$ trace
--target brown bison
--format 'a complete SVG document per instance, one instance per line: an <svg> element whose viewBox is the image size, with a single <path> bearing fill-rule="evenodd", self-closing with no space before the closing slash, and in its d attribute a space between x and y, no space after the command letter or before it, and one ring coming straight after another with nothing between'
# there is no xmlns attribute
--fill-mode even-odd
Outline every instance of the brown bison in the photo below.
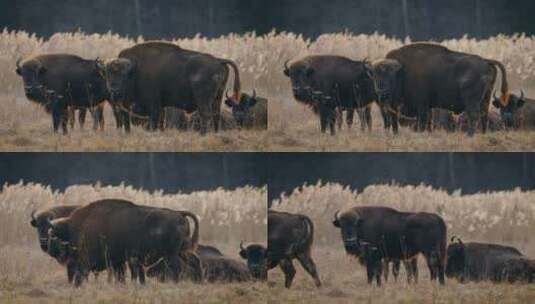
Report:
<svg viewBox="0 0 535 304"><path fill-rule="evenodd" d="M268 256L267 255L268 250L265 246L258 244L251 244L244 247L242 242L240 245L240 251L239 253L242 258L247 261L247 266L249 271L254 279L263 281L267 280L268 261L267 260Z"/></svg>
<svg viewBox="0 0 535 304"><path fill-rule="evenodd" d="M293 63L289 66L285 64L284 74L291 79L294 99L311 107L315 113L319 113L321 129L323 133L329 128L332 135L335 135L336 110L351 110L364 108L376 100L372 74L372 66L366 61L355 61L339 56L317 55L307 57ZM369 123L371 129L371 116L369 117L361 117L361 121ZM367 111L359 111L360 115L365 115Z"/></svg>
<svg viewBox="0 0 535 304"><path fill-rule="evenodd" d="M198 111L201 121L200 133L206 133L209 122L213 123L214 130L218 132L222 98L229 75L229 66L235 71L233 100L238 103L241 98L240 80L238 68L235 63L229 60L217 58L207 54L184 49L172 43L154 41L150 41L122 50L119 54L118 58L110 60L105 64L100 66L108 87L113 103L128 111L136 110L148 114L149 122L149 129L153 130L159 127L164 107L175 107L190 113Z"/></svg>
<svg viewBox="0 0 535 304"><path fill-rule="evenodd" d="M172 279L177 281L181 270L187 265L196 269L196 281L202 280L202 272L200 262L194 251L198 243L199 231L198 221L195 215L186 211L179 211L135 205L131 202L123 200L100 200L77 209L67 218L58 219L49 222L49 235L68 243L71 249L70 256L76 263L76 270L74 278L75 285L79 286L90 271L97 272L111 268L120 282L124 282L124 271L127 261L135 272L147 266L152 265L162 260L167 264L172 271ZM192 234L188 218L192 220L195 225ZM144 274L140 272L140 282L144 284Z"/></svg>
<svg viewBox="0 0 535 304"><path fill-rule="evenodd" d="M272 269L279 265L285 276L285 287L290 288L296 272L292 262L293 259L297 259L305 270L312 276L317 287L321 287L321 282L314 262L311 256L311 252L314 236L314 227L312 222L307 216L269 210L268 213L268 246L266 255L267 263L267 269Z"/></svg>
<svg viewBox="0 0 535 304"><path fill-rule="evenodd" d="M514 94L510 94L509 103L505 107L500 101L500 99L494 96L493 104L500 112L502 120L506 127L518 130L521 129L526 129L531 130L535 129L535 99L526 98L522 90L520 97Z"/></svg>
<svg viewBox="0 0 535 304"><path fill-rule="evenodd" d="M442 218L435 214L425 213L414 213L400 212L391 208L381 207L355 207L342 213L336 212L333 225L341 230L342 239L347 253L359 257L363 254L362 243L371 248L376 248L383 259L410 260L414 258L420 253L424 255L430 271L432 280L438 279L441 284L445 284L444 273L446 258L447 228ZM378 273L373 269L368 269L368 273Z"/></svg>
<svg viewBox="0 0 535 304"><path fill-rule="evenodd" d="M61 124L64 135L67 133L67 125L69 118L69 108L83 110L80 114L81 124L85 119L85 109L89 109L93 114L95 129L104 127L103 109L104 103L109 97L105 81L100 74L95 60L86 60L74 55L62 54L50 54L30 57L24 60L18 59L16 65L16 71L23 79L26 97L30 100L44 106L45 110L52 113L54 131L57 132Z"/></svg>
<svg viewBox="0 0 535 304"><path fill-rule="evenodd" d="M375 78L376 88L380 103L392 110L390 120L396 124L398 110L401 103L410 113L416 113L418 119L417 130L422 131L428 129L428 123L432 108L440 108L457 113L466 112L469 119L469 134L474 135L478 121L481 121L482 131L486 133L487 117L492 90L497 77L497 67L501 70L502 78L500 102L504 105L508 104L509 95L506 69L503 64L495 60L487 59L474 55L450 50L440 45L429 43L414 43L389 52L386 56L391 66L398 83L394 89L379 73Z"/></svg>
<svg viewBox="0 0 535 304"><path fill-rule="evenodd" d="M451 278L455 278L461 282L490 280L496 282L515 282L517 281L530 282L535 282L535 262L526 258L517 248L495 244L473 242L467 243L463 243L459 238L455 243L455 237L452 237L451 243L448 247L447 254L447 260L446 275Z"/></svg>
<svg viewBox="0 0 535 304"><path fill-rule="evenodd" d="M58 247L59 244L55 244L54 248L48 248L49 240L48 232L49 228L48 223L53 220L70 216L70 214L81 206L74 205L72 206L62 206L49 208L40 212L32 211L30 225L36 229L40 246L43 251L56 259L59 263L67 268L67 275L69 284L73 282L74 274L74 268L75 264L69 260L69 256L64 249Z"/></svg>
<svg viewBox="0 0 535 304"><path fill-rule="evenodd" d="M246 129L256 129L267 130L268 126L268 101L266 98L258 97L255 90L253 91L253 95L243 94L239 103L234 102L234 100L227 96L225 103L232 111L233 117L238 127Z"/></svg>

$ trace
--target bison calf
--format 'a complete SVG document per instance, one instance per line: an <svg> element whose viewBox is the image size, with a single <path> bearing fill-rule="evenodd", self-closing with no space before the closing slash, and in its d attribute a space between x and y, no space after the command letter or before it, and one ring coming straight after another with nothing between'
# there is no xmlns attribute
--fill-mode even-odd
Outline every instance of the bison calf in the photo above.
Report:
<svg viewBox="0 0 535 304"><path fill-rule="evenodd" d="M239 103L237 103L227 95L225 103L232 111L233 117L239 127L247 129L259 129L266 130L268 126L268 99L256 96L256 91L254 91L252 96L242 93L241 98Z"/></svg>

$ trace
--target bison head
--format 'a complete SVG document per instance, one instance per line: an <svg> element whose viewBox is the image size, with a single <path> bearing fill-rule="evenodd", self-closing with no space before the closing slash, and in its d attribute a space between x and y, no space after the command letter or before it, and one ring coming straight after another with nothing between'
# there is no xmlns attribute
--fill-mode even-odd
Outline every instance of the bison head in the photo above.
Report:
<svg viewBox="0 0 535 304"><path fill-rule="evenodd" d="M391 106L394 101L395 95L397 91L401 88L401 75L402 65L398 61L389 59L383 59L385 60L380 60L373 63L374 85L378 100L378 103L383 106Z"/></svg>
<svg viewBox="0 0 535 304"><path fill-rule="evenodd" d="M240 245L240 250L239 254L243 259L247 260L247 265L249 270L254 278L260 280L267 280L267 250L264 246L256 244L251 244L244 248L243 241Z"/></svg>
<svg viewBox="0 0 535 304"><path fill-rule="evenodd" d="M315 71L308 63L304 62L299 62L292 64L289 68L287 60L284 66L284 74L290 78L294 97L298 100L303 101L310 101L311 97L310 95L312 91L311 84Z"/></svg>
<svg viewBox="0 0 535 304"><path fill-rule="evenodd" d="M337 211L334 216L333 225L341 230L342 239L347 253L353 255L360 256L361 252L360 243L358 232L359 227L362 223L362 219L360 219L358 213L350 211L346 212L339 216L339 211Z"/></svg>
<svg viewBox="0 0 535 304"><path fill-rule="evenodd" d="M34 210L31 214L31 219L30 223L37 231L40 246L42 250L46 252L48 249L48 245L49 237L48 235L50 227L50 221L53 217L50 213L46 212L41 213L36 216L36 211Z"/></svg>
<svg viewBox="0 0 535 304"><path fill-rule="evenodd" d="M24 90L27 98L31 100L37 101L41 100L46 96L43 96L44 89L43 82L43 77L47 70L39 60L33 59L27 60L21 65L21 61L20 57L16 62L16 73L23 78L24 86Z"/></svg>
<svg viewBox="0 0 535 304"><path fill-rule="evenodd" d="M76 253L76 249L71 246L69 242L63 241L57 237L51 236L48 241L48 249L47 251L49 255L55 258L58 262L62 263L66 263L69 259L74 257Z"/></svg>
<svg viewBox="0 0 535 304"><path fill-rule="evenodd" d="M241 94L241 99L239 103L236 103L232 97L228 96L228 90L226 96L225 104L232 109L232 113L235 120L239 127L243 127L245 121L249 114L250 109L257 103L257 97L256 92L257 91L253 90L253 95L251 96L245 93Z"/></svg>
<svg viewBox="0 0 535 304"><path fill-rule="evenodd" d="M518 114L521 109L525 103L525 98L524 93L525 92L521 91L521 96L519 97L514 94L509 94L509 101L505 107L499 98L498 98L494 92L493 99L493 106L500 110L501 117L503 122L507 128L513 128L519 127Z"/></svg>
<svg viewBox="0 0 535 304"><path fill-rule="evenodd" d="M127 89L131 86L135 74L136 66L134 62L125 58L116 58L103 63L97 60L96 64L101 74L105 79L107 88L110 94L111 100L113 102L125 101Z"/></svg>
<svg viewBox="0 0 535 304"><path fill-rule="evenodd" d="M447 277L452 278L456 278L462 282L464 281L465 257L465 247L463 243L460 238L453 236L451 239L451 243L448 247L447 252L447 264L445 273ZM456 240L454 239L458 239L456 243L452 243Z"/></svg>

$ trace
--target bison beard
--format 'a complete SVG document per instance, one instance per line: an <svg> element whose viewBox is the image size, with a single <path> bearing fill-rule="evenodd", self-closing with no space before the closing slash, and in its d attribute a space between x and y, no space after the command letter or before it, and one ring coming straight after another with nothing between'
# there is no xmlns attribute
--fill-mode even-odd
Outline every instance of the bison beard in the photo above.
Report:
<svg viewBox="0 0 535 304"><path fill-rule="evenodd" d="M70 248L76 251L76 266L75 285L79 286L90 271L97 272L111 268L120 282L124 282L124 273L125 263L130 263L131 268L136 269L153 264L163 259L172 271L172 280L178 281L180 273L186 264L196 270L196 281L202 281L202 271L199 259L194 252L198 242L199 230L197 217L189 212L141 206L122 200L101 200L75 210L70 217L57 220L50 222L50 234L69 244ZM194 232L190 235L190 226L188 218L194 221Z"/></svg>

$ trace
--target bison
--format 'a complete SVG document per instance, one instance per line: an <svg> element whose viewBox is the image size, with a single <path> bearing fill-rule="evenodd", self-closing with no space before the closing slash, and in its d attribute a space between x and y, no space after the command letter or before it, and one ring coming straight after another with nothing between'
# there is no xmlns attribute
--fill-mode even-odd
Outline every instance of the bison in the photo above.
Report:
<svg viewBox="0 0 535 304"><path fill-rule="evenodd" d="M187 265L194 268L197 282L202 280L202 272L200 262L194 251L197 245L199 236L199 227L197 218L194 214L186 211L176 211L168 209L140 206L128 201L111 199L97 201L77 209L67 218L62 218L48 222L50 236L68 243L72 250L72 259L76 261L76 270L74 279L75 285L79 286L90 271L96 272L111 268L120 282L124 282L124 266L127 261L135 272L143 267L154 264L162 260L171 268L173 280L177 281L181 270ZM188 218L194 222L194 231L190 234L190 224ZM140 282L144 284L144 274L140 272Z"/></svg>
<svg viewBox="0 0 535 304"><path fill-rule="evenodd" d="M317 287L321 287L321 282L314 262L311 256L311 250L314 238L314 226L311 220L307 216L269 210L268 213L268 235L267 264L267 269L272 269L279 265L285 276L285 287L290 288L296 272L292 262L293 259L297 259L305 270L311 275Z"/></svg>
<svg viewBox="0 0 535 304"><path fill-rule="evenodd" d="M382 78L380 74L375 74L375 85L380 104L390 109L390 119L394 125L396 124L398 109L401 104L410 112L415 113L418 119L417 130L422 131L429 129L428 123L432 108L441 108L457 113L466 112L469 119L469 136L475 133L477 122L481 121L482 131L486 133L487 118L492 90L497 77L497 68L501 70L502 76L500 103L506 107L509 100L509 92L506 69L503 64L498 61L484 58L475 55L453 51L443 46L430 43L414 43L391 51L385 56L394 73L386 74L396 78L400 85L394 87L387 85L388 81Z"/></svg>
<svg viewBox="0 0 535 304"><path fill-rule="evenodd" d="M522 129L526 129L531 130L535 129L535 99L526 98L522 90L520 97L514 94L510 94L509 103L505 107L500 101L500 99L494 96L493 104L500 112L502 120L506 127L517 130Z"/></svg>
<svg viewBox="0 0 535 304"><path fill-rule="evenodd" d="M298 101L311 107L315 113L319 113L320 119L321 131L325 133L328 127L334 136L337 110L363 109L376 100L371 65L366 61L355 61L340 56L316 55L306 57L289 65L287 61L284 66L284 74L290 78L294 97ZM371 116L366 117L366 111L359 111L361 122L369 123L371 129Z"/></svg>
<svg viewBox="0 0 535 304"><path fill-rule="evenodd" d="M66 249L59 248L58 246L54 246L54 248L48 248L49 241L48 228L49 230L48 222L59 218L68 217L75 210L81 206L76 205L71 206L62 206L49 208L38 213L34 210L31 214L31 218L30 225L36 229L40 246L43 251L56 259L59 263L67 268L67 275L69 284L73 282L74 274L74 264L69 260L68 255L65 251ZM61 245L60 243L55 245Z"/></svg>
<svg viewBox="0 0 535 304"><path fill-rule="evenodd" d="M44 106L45 110L52 113L54 131L57 132L61 124L64 135L67 133L67 125L69 118L68 112L70 107L74 109L89 109L93 114L95 131L99 126L102 130L104 126L103 113L104 103L109 97L105 82L100 74L95 60L87 60L74 55L64 54L50 54L30 57L24 60L18 59L16 63L16 71L23 79L26 97L30 100ZM85 116L85 112L81 111L80 115Z"/></svg>
<svg viewBox="0 0 535 304"><path fill-rule="evenodd" d="M267 130L268 126L268 101L266 98L258 97L255 90L253 92L253 96L243 93L239 103L235 103L231 97L227 96L225 103L232 111L233 117L238 127L246 129L256 129Z"/></svg>
<svg viewBox="0 0 535 304"><path fill-rule="evenodd" d="M447 260L446 275L450 278L454 278L461 282L490 280L496 282L508 281L509 282L520 281L533 282L535 279L535 263L527 258L517 249L513 247L496 244L475 242L463 243L458 237L455 243L456 237L452 237L451 242L447 250Z"/></svg>
<svg viewBox="0 0 535 304"><path fill-rule="evenodd" d="M194 51L183 49L174 44L160 41L150 41L122 50L116 58L99 65L111 95L112 102L127 111L137 108L148 114L149 122L149 129L154 130L160 126L161 116L165 107L175 107L190 113L198 111L201 121L200 134L206 133L209 122L213 123L214 130L218 132L222 99L229 74L229 65L234 71L233 99L237 104L241 99L241 87L238 67L233 61L217 58L210 55Z"/></svg>
<svg viewBox="0 0 535 304"><path fill-rule="evenodd" d="M334 218L333 225L340 229L345 249L348 254L360 257L362 253L361 243L368 243L372 246L377 247L383 259L410 260L414 258L420 253L424 255L431 274L432 281L438 279L441 285L445 283L444 272L446 258L447 228L442 218L436 214L426 213L414 213L402 212L386 207L355 207L340 214L336 212Z"/></svg>
<svg viewBox="0 0 535 304"><path fill-rule="evenodd" d="M253 278L259 280L263 281L267 280L268 261L267 258L268 258L267 254L268 250L265 246L258 244L251 244L245 247L243 247L243 241L240 245L240 251L239 253L242 258L247 261L247 267Z"/></svg>

